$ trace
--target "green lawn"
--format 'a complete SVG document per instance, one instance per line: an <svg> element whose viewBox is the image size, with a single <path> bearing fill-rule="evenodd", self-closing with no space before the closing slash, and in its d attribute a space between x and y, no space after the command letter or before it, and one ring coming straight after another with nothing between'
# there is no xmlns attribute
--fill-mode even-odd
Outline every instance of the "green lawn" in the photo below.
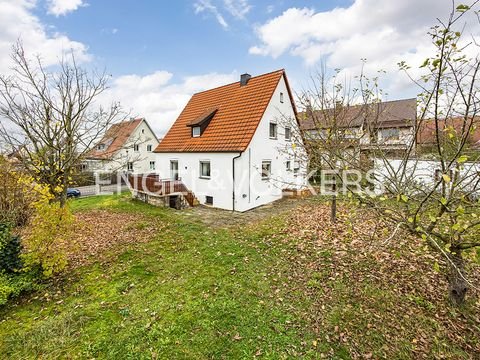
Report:
<svg viewBox="0 0 480 360"><path fill-rule="evenodd" d="M434 258L427 253L418 254L414 262L408 242L390 251L363 251L373 240L369 237L362 239L356 231L358 224L342 221L334 227L328 226L328 207L314 200L306 208L267 218L254 224L218 229L209 228L193 213L153 207L130 199L128 195L85 198L71 203L75 212L103 209L123 213L140 213L159 228L150 241L128 246L74 271L39 293L31 294L0 310L0 358L24 359L35 358L181 359L306 358L348 359L353 358L428 358L473 359L480 350L479 300L471 297L465 309L455 310L447 305L444 298L445 282L433 269Z"/></svg>
<svg viewBox="0 0 480 360"><path fill-rule="evenodd" d="M288 307L277 300L283 293L273 293L269 272L273 262L272 257L277 249L258 249L255 239L263 234L253 231L249 242L237 241L230 230L211 230L196 220L185 220L174 210L157 208L130 200L124 196L103 196L83 199L73 202L74 211L86 211L93 208L107 208L117 211L137 211L151 217L151 221L169 223L168 227L153 238L151 242L126 249L120 256L104 264L97 264L79 269L59 285L20 304L4 308L0 315L0 353L10 358L109 358L113 359L168 358L252 358L255 354L273 358L293 356L303 350L301 343L310 336Z"/></svg>

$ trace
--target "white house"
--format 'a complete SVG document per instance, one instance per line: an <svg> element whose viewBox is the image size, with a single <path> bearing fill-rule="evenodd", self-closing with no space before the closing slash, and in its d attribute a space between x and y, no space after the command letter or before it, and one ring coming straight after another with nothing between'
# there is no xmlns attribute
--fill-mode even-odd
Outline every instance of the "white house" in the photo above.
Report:
<svg viewBox="0 0 480 360"><path fill-rule="evenodd" d="M114 124L108 129L103 137L87 155L84 164L83 170L87 171L116 172L143 173L151 172L156 170L155 154L153 152L159 143L158 139L146 120L143 117L138 119L132 119Z"/></svg>
<svg viewBox="0 0 480 360"><path fill-rule="evenodd" d="M254 77L247 74L241 75L240 81L213 89L194 94L175 122L155 150L156 155L157 195L145 195L152 187L138 185L135 189L136 195L147 200L157 197L175 197L187 191L195 197L199 203L228 210L245 211L282 198L284 190L298 190L306 187L306 163L298 160L305 157L303 147L295 143L300 137L294 135L299 133L295 107L284 69L269 73ZM171 190L166 191L166 184L171 185L173 180L174 184ZM163 203L172 205L172 199Z"/></svg>

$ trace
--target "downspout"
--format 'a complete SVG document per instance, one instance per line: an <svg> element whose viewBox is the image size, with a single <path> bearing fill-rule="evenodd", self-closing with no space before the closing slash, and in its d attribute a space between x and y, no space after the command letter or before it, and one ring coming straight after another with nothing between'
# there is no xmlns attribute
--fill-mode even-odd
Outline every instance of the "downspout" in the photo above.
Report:
<svg viewBox="0 0 480 360"><path fill-rule="evenodd" d="M242 153L241 151L238 155L232 158L232 180L233 178L232 185L233 183L232 190L232 211L235 211L235 160L241 157Z"/></svg>

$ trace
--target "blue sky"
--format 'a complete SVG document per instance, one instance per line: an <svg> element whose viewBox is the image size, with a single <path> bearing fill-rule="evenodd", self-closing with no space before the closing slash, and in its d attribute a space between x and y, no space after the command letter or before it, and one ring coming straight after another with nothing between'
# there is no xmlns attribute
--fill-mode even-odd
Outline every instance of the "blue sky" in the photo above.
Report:
<svg viewBox="0 0 480 360"><path fill-rule="evenodd" d="M105 69L112 75L111 88L101 101L119 100L131 114L146 117L160 136L168 129L193 93L237 80L240 74L246 72L256 75L285 67L294 91L299 91L308 84L309 78L323 63L330 69L339 68L347 79L359 73L362 57L367 59L366 73L372 76L380 69L388 72L382 79L382 86L388 94L384 98L391 99L411 97L417 93L411 82L397 70L397 63L404 59L413 66L415 76L419 66L432 50L427 31L437 17L445 18L451 7L450 0L324 0L320 1L302 0L180 0L174 1L92 0L0 0L0 72L8 74L10 46L20 37L28 54L40 54L47 65L54 65L65 51L73 51L83 67Z"/></svg>

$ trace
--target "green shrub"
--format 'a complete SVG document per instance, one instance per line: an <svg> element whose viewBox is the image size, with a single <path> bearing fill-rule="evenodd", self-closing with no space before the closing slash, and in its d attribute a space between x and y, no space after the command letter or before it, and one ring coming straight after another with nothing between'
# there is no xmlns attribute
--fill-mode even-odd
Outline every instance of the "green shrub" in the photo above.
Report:
<svg viewBox="0 0 480 360"><path fill-rule="evenodd" d="M12 273L17 271L21 269L22 263L20 258L21 250L21 244L19 236L12 236L10 230L11 230L9 225L4 223L0 223L0 272Z"/></svg>

